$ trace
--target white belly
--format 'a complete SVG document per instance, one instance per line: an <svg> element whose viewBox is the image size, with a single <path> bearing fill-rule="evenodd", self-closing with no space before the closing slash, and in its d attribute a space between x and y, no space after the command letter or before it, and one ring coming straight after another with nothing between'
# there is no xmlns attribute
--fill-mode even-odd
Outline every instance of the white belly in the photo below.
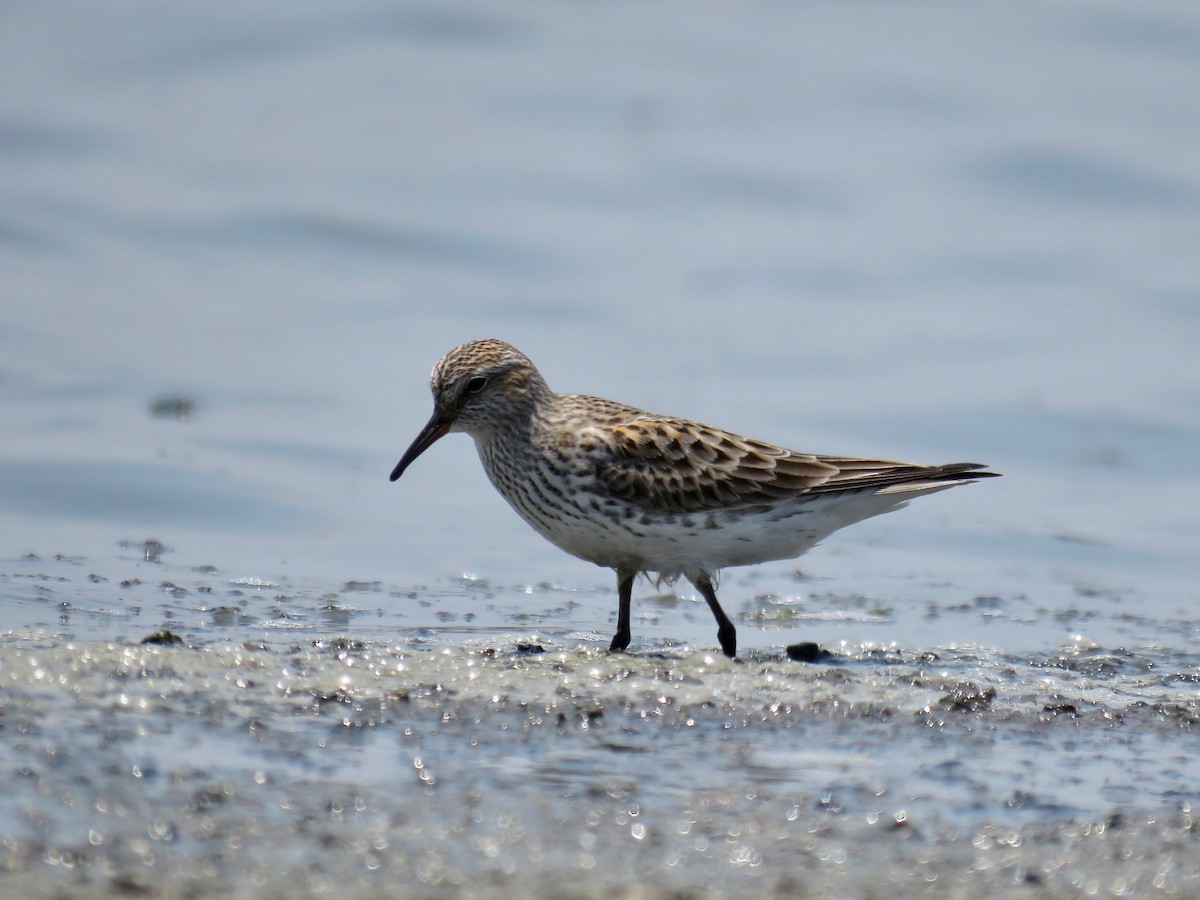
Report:
<svg viewBox="0 0 1200 900"><path fill-rule="evenodd" d="M722 568L798 557L831 533L854 522L903 506L908 496L863 494L796 498L773 507L670 515L649 515L623 507L601 512L573 503L570 508L549 513L544 509L531 509L512 497L507 498L520 515L541 535L568 553L602 566L627 571L656 573L667 581L682 576L693 579L715 575Z"/></svg>

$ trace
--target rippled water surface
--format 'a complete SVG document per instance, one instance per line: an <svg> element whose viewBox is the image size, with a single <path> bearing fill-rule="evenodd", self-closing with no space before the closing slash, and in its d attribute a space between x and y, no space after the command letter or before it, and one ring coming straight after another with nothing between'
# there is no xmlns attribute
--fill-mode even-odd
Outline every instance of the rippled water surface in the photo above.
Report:
<svg viewBox="0 0 1200 900"><path fill-rule="evenodd" d="M1200 14L1188 3L751 5L328 4L159 6L11 3L0 18L0 410L0 894L7 896L844 896L1199 896L1200 488L1193 459L1200 444L1200 179ZM1006 477L947 492L836 536L800 560L725 572L720 594L739 631L740 659L720 657L708 608L683 585L637 585L630 653L608 655L616 608L614 577L542 543L494 494L464 436L442 440L395 485L386 476L429 414L428 369L453 344L492 334L523 348L557 389L602 394L805 450L936 462L980 460Z"/></svg>

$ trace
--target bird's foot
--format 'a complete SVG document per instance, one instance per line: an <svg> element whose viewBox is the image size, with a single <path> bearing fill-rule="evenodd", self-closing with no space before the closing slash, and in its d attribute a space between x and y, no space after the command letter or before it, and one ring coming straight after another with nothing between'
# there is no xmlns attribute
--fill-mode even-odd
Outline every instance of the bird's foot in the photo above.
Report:
<svg viewBox="0 0 1200 900"><path fill-rule="evenodd" d="M736 657L736 647L737 641L735 628L731 625L728 627L721 627L718 632L718 638L723 654L732 659Z"/></svg>

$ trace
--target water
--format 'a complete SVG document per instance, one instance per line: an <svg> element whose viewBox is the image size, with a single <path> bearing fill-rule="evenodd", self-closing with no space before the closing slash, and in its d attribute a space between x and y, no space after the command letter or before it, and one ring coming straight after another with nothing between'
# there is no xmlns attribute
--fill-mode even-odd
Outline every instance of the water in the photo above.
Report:
<svg viewBox="0 0 1200 900"><path fill-rule="evenodd" d="M445 895L760 894L969 896L1200 893L1195 844L1198 604L1200 394L1199 181L1200 16L1188 3L966 6L951 3L547 8L537 4L289 4L287 10L224 4L10 4L0 29L0 422L0 772L0 887L5 894ZM448 347L481 335L507 339L532 356L551 384L696 418L800 449L938 462L978 459L1006 474L846 531L798 561L725 572L720 596L739 627L740 662L719 658L710 613L687 589L637 586L630 655L607 656L617 605L612 574L564 556L523 527L487 484L467 438L446 438L393 486L386 476L428 415L427 371ZM816 640L833 655L810 665L788 659L786 646Z"/></svg>

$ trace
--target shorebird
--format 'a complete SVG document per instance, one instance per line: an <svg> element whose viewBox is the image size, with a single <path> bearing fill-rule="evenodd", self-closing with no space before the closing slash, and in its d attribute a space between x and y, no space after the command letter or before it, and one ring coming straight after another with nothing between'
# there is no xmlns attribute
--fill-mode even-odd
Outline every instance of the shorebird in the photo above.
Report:
<svg viewBox="0 0 1200 900"><path fill-rule="evenodd" d="M417 457L448 432L464 432L473 438L488 478L513 509L542 536L569 554L616 571L619 596L617 630L609 651L623 652L631 642L630 619L632 588L637 574L655 575L659 582L685 577L703 596L717 622L719 643L726 656L736 657L736 629L717 600L715 584L721 568L797 557L839 528L904 506L913 498L997 474L974 462L930 466L797 452L678 417L656 414L599 397L555 393L525 354L501 340L485 339L464 343L445 354L431 372L434 413L390 474L394 483Z"/></svg>

